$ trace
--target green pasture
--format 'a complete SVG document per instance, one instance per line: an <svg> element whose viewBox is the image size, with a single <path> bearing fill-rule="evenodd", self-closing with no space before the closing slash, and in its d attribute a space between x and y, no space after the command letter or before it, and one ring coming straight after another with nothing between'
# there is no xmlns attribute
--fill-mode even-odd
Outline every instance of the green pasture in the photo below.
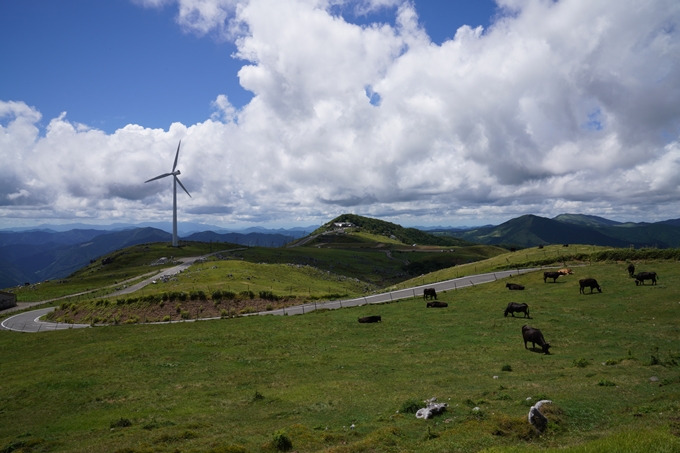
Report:
<svg viewBox="0 0 680 453"><path fill-rule="evenodd" d="M17 302L33 302L47 300L90 291L103 290L99 293L104 294L103 288L116 286L126 281L148 274L157 273L166 268L176 265L169 262L163 265L149 266L161 257L174 258L200 256L220 250L229 250L239 247L234 244L221 243L181 242L181 247L173 248L166 243L151 243L134 246L106 255L114 260L109 264L103 265L101 258L64 279L53 280L33 285L14 288L11 289L17 296Z"/></svg>
<svg viewBox="0 0 680 453"><path fill-rule="evenodd" d="M590 263L592 255L609 251L617 251L623 255L623 261L628 256L633 256L634 250L622 249L614 249L607 247L584 245L573 245L566 247L559 245L551 245L540 249L536 247L519 250L515 252L509 252L497 253L498 248L486 246L476 246L463 248L479 255L485 254L484 259L475 260L471 258L463 264L431 272L423 276L402 281L389 289L400 289L424 284L453 279L466 276L491 272L502 270L546 266L559 266L570 267L579 266ZM599 261L595 257L593 261Z"/></svg>
<svg viewBox="0 0 680 453"><path fill-rule="evenodd" d="M561 277L554 283L543 283L542 271L439 294L449 308L427 309L422 299L291 316L256 316L166 325L126 325L34 334L0 331L0 451L137 452L272 452L292 442L292 451L305 452L523 452L540 450L577 452L622 451L680 451L680 271L677 261L638 262L638 269L658 272L658 285L636 286L625 270L625 262L597 263L573 269L577 275ZM554 401L546 410L551 421L545 434L538 436L525 421L530 405L541 398ZM551 346L551 356L525 349L520 333L523 323L540 329ZM409 411L417 402L434 397L449 404L447 412L431 420L419 420ZM503 317L503 310L509 301L529 303L532 319ZM579 295L578 278L596 277L604 292ZM382 324L358 324L358 316L382 315ZM507 291L508 280L526 285L526 291Z"/></svg>

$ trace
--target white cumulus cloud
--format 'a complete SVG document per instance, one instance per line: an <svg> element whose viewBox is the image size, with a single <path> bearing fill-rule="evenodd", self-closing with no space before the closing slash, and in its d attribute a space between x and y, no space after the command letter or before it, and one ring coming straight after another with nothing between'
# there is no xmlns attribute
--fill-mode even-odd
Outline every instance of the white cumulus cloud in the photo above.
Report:
<svg viewBox="0 0 680 453"><path fill-rule="evenodd" d="M144 184L145 179L170 171L177 143L182 140L178 169L192 199L180 192L180 218L210 222L322 222L342 212L384 216L405 223L474 223L488 219L502 220L526 213L551 216L564 212L580 212L632 220L659 220L678 216L680 175L680 3L673 1L499 0L500 14L488 29L460 27L453 38L437 46L418 23L417 3L403 1L257 0L139 0L145 6L177 8L179 25L193 32L234 38L244 65L238 73L241 85L255 96L237 111L224 94L215 93L212 117L193 125L174 124L166 131L133 124L110 134L69 122L66 114L51 120L43 136L37 127L40 111L21 102L0 102L0 150L5 164L0 171L0 216L18 217L66 215L104 219L166 219L171 201L170 179ZM338 4L363 10L386 8L396 14L394 24L357 25L332 12Z"/></svg>

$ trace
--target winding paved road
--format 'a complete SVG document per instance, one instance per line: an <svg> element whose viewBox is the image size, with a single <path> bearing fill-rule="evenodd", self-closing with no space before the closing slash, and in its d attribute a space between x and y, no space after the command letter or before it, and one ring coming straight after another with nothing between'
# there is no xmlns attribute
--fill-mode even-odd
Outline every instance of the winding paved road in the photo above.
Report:
<svg viewBox="0 0 680 453"><path fill-rule="evenodd" d="M319 309L334 309L371 304L376 304L414 297L422 297L424 288L435 288L437 292L452 290L491 282L514 275L522 274L539 270L539 268L521 269L495 272L462 277L445 281L351 299L311 303L269 311L250 314L246 316L259 315L291 315L304 314ZM41 332L74 328L91 327L86 324L71 324L44 322L38 319L56 308L55 307L25 312L8 318L1 323L2 329L23 332ZM147 285L162 275L173 275L192 264L200 257L188 258L181 265L165 270L160 274L113 294L114 295L126 294L137 290ZM188 322L186 321L173 321L177 322Z"/></svg>

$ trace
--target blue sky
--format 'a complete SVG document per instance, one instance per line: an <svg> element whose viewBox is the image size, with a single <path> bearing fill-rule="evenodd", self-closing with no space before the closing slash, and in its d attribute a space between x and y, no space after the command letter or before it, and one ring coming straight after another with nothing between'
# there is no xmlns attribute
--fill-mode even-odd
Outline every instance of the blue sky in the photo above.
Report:
<svg viewBox="0 0 680 453"><path fill-rule="evenodd" d="M177 9L172 5L156 8L143 8L128 0L95 1L89 0L65 0L56 2L43 0L0 1L0 40L3 44L4 66L15 70L5 71L0 86L0 99L22 101L39 109L46 121L66 111L69 120L98 128L110 133L130 123L152 128L168 128L174 121L189 124L205 121L212 114L211 103L219 93L225 93L234 107L240 108L252 99L252 94L240 86L237 73L245 61L232 57L237 48L232 41L185 31L176 23ZM461 25L487 27L496 10L496 3L490 0L452 0L446 1L420 0L415 3L421 23L433 41L438 44L452 37ZM394 8L387 8L373 13L359 14L350 6L333 10L351 22L361 24L376 22L394 23Z"/></svg>
<svg viewBox="0 0 680 453"><path fill-rule="evenodd" d="M549 217L564 213L593 214L621 221L658 221L680 216L680 3L675 0L499 0L438 2L427 0L42 0L0 1L0 40L3 49L0 88L0 228L51 223L129 223L170 219L172 202L171 181L143 182L170 169L179 140L181 179L193 197L178 193L180 221L231 227L317 225L348 211L405 225L477 225L502 222L527 213Z"/></svg>

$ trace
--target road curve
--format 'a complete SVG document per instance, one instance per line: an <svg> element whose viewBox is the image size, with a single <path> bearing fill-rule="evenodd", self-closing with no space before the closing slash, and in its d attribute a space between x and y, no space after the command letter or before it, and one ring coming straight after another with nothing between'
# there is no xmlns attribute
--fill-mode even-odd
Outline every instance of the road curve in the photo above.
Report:
<svg viewBox="0 0 680 453"><path fill-rule="evenodd" d="M415 297L422 297L424 288L433 288L439 292L457 289L492 282L502 278L537 271L541 268L529 268L494 272L463 277L415 287L351 299L309 303L275 310L249 314L244 316L265 315L294 315L303 314L320 309L335 309L372 304L377 304ZM42 332L72 328L78 328L91 327L86 324L64 324L39 321L40 317L55 309L55 307L51 307L19 314L5 320L0 324L1 329L25 332ZM191 264L184 263L181 265L163 272L168 272L187 267ZM143 287L142 283L148 284L152 279L138 283ZM159 324L165 324L184 321L172 321ZM133 285L125 290L133 288L138 285ZM153 279L160 278L157 274ZM205 318L209 319L220 319L218 318ZM191 260L192 264L196 259Z"/></svg>
<svg viewBox="0 0 680 453"><path fill-rule="evenodd" d="M54 310L56 307L45 308L21 313L5 319L1 324L2 329L23 332L30 332L34 333L75 328L91 327L87 324L78 324L58 323L39 321L41 317Z"/></svg>
<svg viewBox="0 0 680 453"><path fill-rule="evenodd" d="M332 309L390 302L397 300L415 297L422 297L424 288L434 288L437 292L452 290L492 282L513 275L517 275L540 270L540 268L530 268L525 269L502 271L468 276L410 288L345 300L340 300L315 303L311 303L265 312L254 313L250 315L291 315L304 314L319 309Z"/></svg>

